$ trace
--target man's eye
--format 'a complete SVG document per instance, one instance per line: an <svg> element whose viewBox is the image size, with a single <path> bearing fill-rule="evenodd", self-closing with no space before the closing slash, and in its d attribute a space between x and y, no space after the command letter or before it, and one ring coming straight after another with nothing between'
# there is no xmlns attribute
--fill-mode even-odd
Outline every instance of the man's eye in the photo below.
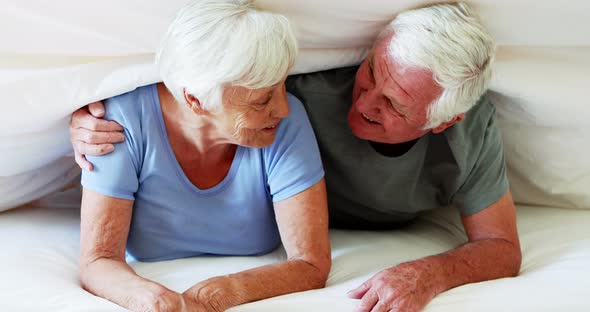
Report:
<svg viewBox="0 0 590 312"><path fill-rule="evenodd" d="M367 74L371 81L374 81L373 70L371 66L372 65L367 65Z"/></svg>
<svg viewBox="0 0 590 312"><path fill-rule="evenodd" d="M402 116L400 117L405 117L396 106L390 98L389 100L391 108L395 115Z"/></svg>

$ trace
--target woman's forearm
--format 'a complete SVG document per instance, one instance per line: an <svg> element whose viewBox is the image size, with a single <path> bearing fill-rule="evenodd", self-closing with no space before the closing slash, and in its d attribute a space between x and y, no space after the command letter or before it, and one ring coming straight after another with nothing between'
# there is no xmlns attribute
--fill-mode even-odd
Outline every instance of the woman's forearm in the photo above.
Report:
<svg viewBox="0 0 590 312"><path fill-rule="evenodd" d="M132 268L127 263L117 260L105 258L101 258L96 260L89 264L81 266L81 271L80 273L82 285L85 289L92 293L133 311L148 311L160 304L166 304L158 301L166 301L167 297L174 296L174 292L157 283L148 280L136 274ZM180 294L175 295L180 298Z"/></svg>
<svg viewBox="0 0 590 312"><path fill-rule="evenodd" d="M202 282L187 291L184 296L206 305L217 305L221 307L213 307L213 310L223 310L236 305L291 293L320 288L324 287L328 276L329 269L321 268L303 260L294 259L274 264L260 267L221 277L216 277Z"/></svg>
<svg viewBox="0 0 590 312"><path fill-rule="evenodd" d="M230 275L229 277L234 279L238 288L236 291L242 294L244 302L249 302L290 293L320 288L324 288L328 275L328 271L319 268L303 260L294 259L249 270Z"/></svg>

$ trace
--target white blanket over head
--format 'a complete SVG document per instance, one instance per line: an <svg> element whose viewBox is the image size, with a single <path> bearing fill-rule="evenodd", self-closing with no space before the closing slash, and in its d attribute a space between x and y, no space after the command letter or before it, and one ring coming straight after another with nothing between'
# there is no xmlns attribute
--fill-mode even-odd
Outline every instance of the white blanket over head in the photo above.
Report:
<svg viewBox="0 0 590 312"><path fill-rule="evenodd" d="M47 168L61 162L62 157L71 153L66 124L72 112L85 104L129 91L139 86L160 81L153 63L153 54L165 30L177 11L188 0L155 1L107 0L95 2L67 0L49 2L38 0L23 1L5 0L0 11L0 92L3 102L0 117L0 185L37 178L37 187L14 189L9 193L0 187L0 211L43 195L70 182ZM502 94L496 98L504 127L513 192L517 201L536 204L549 202L562 207L590 207L590 195L582 191L590 188L590 165L581 157L590 150L583 142L589 138L590 105L585 94L590 66L590 38L584 30L590 27L586 14L590 11L590 1L574 0L561 3L551 0L535 1L475 0L470 2L496 37L499 47L497 75L492 88ZM308 72L360 63L376 35L398 12L426 2L405 0L374 0L367 3L350 0L300 1L276 0L261 0L256 3L261 7L287 15L296 26L301 52L293 73ZM547 132L560 134L558 139L552 139ZM538 170L539 164L551 164ZM73 170L73 165L61 171Z"/></svg>

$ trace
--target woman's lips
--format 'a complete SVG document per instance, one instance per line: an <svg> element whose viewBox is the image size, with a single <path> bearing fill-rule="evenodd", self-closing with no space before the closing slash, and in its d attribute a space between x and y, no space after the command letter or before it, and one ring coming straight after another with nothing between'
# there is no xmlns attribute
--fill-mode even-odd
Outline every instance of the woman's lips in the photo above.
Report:
<svg viewBox="0 0 590 312"><path fill-rule="evenodd" d="M278 127L278 126L280 122L278 122L274 124L264 128L262 128L262 131L267 132L275 132Z"/></svg>

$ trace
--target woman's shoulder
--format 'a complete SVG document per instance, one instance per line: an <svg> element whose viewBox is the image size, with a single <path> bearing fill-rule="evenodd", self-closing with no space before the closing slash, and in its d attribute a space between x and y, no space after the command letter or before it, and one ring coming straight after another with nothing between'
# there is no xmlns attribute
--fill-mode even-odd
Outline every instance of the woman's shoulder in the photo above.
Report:
<svg viewBox="0 0 590 312"><path fill-rule="evenodd" d="M281 144L281 140L285 140L289 141L298 136L305 131L305 128L311 128L309 120L305 109L303 105L299 99L293 95L287 92L287 98L289 106L290 111L288 116L282 120L279 126L273 145Z"/></svg>
<svg viewBox="0 0 590 312"><path fill-rule="evenodd" d="M287 93L287 98L290 110L289 116L285 119L289 120L290 119L299 120L303 119L307 120L307 114L303 105L301 101L294 95L290 93Z"/></svg>
<svg viewBox="0 0 590 312"><path fill-rule="evenodd" d="M315 139L311 125L305 109L300 100L289 92L287 95L290 111L288 116L282 120L277 131L277 134L275 138L275 142L268 149L272 150L281 146L290 146L294 141L305 140L312 140L315 144Z"/></svg>
<svg viewBox="0 0 590 312"><path fill-rule="evenodd" d="M105 119L115 121L127 128L140 125L143 118L144 119L152 113L152 107L154 104L155 96L157 96L157 89L155 84L139 87L126 93L109 98L104 101L105 109Z"/></svg>

